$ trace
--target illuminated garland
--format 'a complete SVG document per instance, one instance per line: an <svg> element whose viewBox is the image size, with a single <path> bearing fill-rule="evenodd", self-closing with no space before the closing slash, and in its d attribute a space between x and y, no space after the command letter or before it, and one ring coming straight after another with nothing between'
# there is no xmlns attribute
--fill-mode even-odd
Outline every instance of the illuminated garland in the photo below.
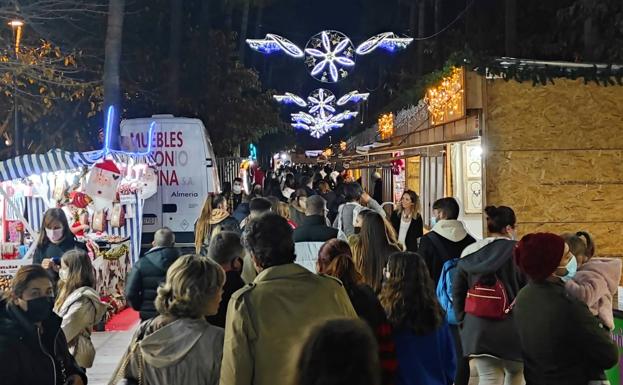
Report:
<svg viewBox="0 0 623 385"><path fill-rule="evenodd" d="M381 137L381 139L385 139L389 138L393 135L394 129L394 117L393 113L389 113L380 116L378 122L378 131Z"/></svg>
<svg viewBox="0 0 623 385"><path fill-rule="evenodd" d="M451 119L461 114L463 107L463 99L464 95L463 82L463 69L458 67L453 67L451 74L447 77L443 78L439 85L431 87L426 91L425 101L428 105L428 109L430 113L432 124L437 124Z"/></svg>

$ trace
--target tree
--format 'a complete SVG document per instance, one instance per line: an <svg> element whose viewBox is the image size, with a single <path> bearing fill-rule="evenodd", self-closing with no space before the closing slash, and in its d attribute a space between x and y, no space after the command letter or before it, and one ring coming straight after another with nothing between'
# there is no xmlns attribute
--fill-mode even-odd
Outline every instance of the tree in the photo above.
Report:
<svg viewBox="0 0 623 385"><path fill-rule="evenodd" d="M121 58L125 0L109 0L108 24L105 45L104 84L104 107L113 106L117 114L114 121L118 121L121 109L120 66ZM118 146L119 129L118 124L113 124L111 133L112 143L114 147Z"/></svg>

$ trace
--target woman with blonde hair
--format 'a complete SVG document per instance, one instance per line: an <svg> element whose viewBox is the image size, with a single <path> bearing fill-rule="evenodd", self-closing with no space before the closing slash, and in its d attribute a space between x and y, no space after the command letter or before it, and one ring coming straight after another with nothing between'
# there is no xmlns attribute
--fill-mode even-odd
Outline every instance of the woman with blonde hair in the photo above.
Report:
<svg viewBox="0 0 623 385"><path fill-rule="evenodd" d="M420 200L417 194L411 190L405 190L398 205L396 210L392 213L390 220L394 229L398 234L398 241L404 246L407 251L415 252L418 248L418 240L423 234L423 221L420 212Z"/></svg>
<svg viewBox="0 0 623 385"><path fill-rule="evenodd" d="M354 260L358 270L363 277L363 282L372 287L377 294L381 291L383 276L383 267L385 266L390 255L396 252L403 251L401 246L396 239L396 234L390 223L377 212L370 210L366 210L362 214L361 230L359 236L352 248Z"/></svg>
<svg viewBox="0 0 623 385"><path fill-rule="evenodd" d="M71 352L79 366L83 368L91 368L96 354L91 339L91 332L93 327L101 321L107 310L107 305L100 301L100 297L94 288L96 283L94 271L91 261L86 252L79 250L71 250L62 255L61 262L59 287L59 291L54 308L55 312L63 319L61 327L66 337Z"/></svg>
<svg viewBox="0 0 623 385"><path fill-rule="evenodd" d="M110 384L115 385L122 379L135 380L141 379L146 383L152 385L190 385L219 384L224 338L224 330L208 323L205 318L217 314L221 300L226 275L220 265L208 258L197 255L184 255L172 264L167 273L166 282L158 291L158 296L155 301L159 316L140 325Z"/></svg>
<svg viewBox="0 0 623 385"><path fill-rule="evenodd" d="M297 224L290 218L290 206L284 202L279 201L275 203L277 213L288 221L288 224L293 228L291 229L295 229L297 228Z"/></svg>
<svg viewBox="0 0 623 385"><path fill-rule="evenodd" d="M230 216L228 209L228 200L222 195L218 195L210 194L206 199L203 206L202 211L200 216L195 224L195 253L202 255L207 255L210 240L212 236L221 231L233 231L240 234L240 224L234 217Z"/></svg>

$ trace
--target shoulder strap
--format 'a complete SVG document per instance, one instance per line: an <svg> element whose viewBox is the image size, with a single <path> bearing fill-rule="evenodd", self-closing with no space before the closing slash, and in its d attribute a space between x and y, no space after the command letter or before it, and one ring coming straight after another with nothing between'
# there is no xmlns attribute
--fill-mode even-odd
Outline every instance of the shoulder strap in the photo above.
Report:
<svg viewBox="0 0 623 385"><path fill-rule="evenodd" d="M448 259L452 258L452 256L448 254L448 251L442 241L441 243L440 235L432 231L429 234L429 238L433 244L433 245L437 251L438 252L444 257Z"/></svg>

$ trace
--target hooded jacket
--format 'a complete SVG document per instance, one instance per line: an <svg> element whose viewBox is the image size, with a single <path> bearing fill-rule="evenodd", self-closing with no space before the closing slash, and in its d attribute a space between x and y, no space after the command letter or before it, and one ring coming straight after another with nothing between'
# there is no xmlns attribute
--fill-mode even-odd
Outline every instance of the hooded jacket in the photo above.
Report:
<svg viewBox="0 0 623 385"><path fill-rule="evenodd" d="M140 312L140 316L143 321L154 317L158 314L155 308L154 300L156 299L158 286L165 280L167 271L170 266L179 256L179 251L173 247L156 247L145 253L134 266L127 280L125 291L126 297L128 301L133 309Z"/></svg>
<svg viewBox="0 0 623 385"><path fill-rule="evenodd" d="M424 259L435 284L437 285L444 265L447 260L460 257L464 249L475 242L475 239L467 233L463 223L457 220L440 220L433 228L431 232L421 237L418 252ZM441 244L444 246L446 255L442 255L443 251L436 248L431 237L437 237Z"/></svg>
<svg viewBox="0 0 623 385"><path fill-rule="evenodd" d="M594 258L585 263L581 266L572 280L568 281L565 285L567 292L587 305L592 314L599 317L603 323L609 330L613 330L614 326L613 310L613 297L617 290L621 276L622 262L618 259L604 259Z"/></svg>
<svg viewBox="0 0 623 385"><path fill-rule="evenodd" d="M89 287L82 287L72 292L66 299L60 308L57 313L62 319L61 327L67 339L71 352L79 366L83 368L91 368L95 354L91 338L91 333L92 327L99 323L108 309L108 305L100 301L99 297L95 290ZM79 343L88 345L87 352L83 349L75 349Z"/></svg>
<svg viewBox="0 0 623 385"><path fill-rule="evenodd" d="M225 332L225 339L220 385L291 385L297 357L296 348L312 326L324 320L343 317L358 318L347 294L340 281L332 277L314 274L294 263L266 268L255 278L254 282L234 293L229 302Z"/></svg>
<svg viewBox="0 0 623 385"><path fill-rule="evenodd" d="M81 376L86 385L87 379L84 373L78 366L68 350L67 342L61 328L61 318L54 314L41 324L43 332L39 334L35 325L27 319L21 309L2 300L0 304L0 382L4 385L64 385L70 376L77 375Z"/></svg>
<svg viewBox="0 0 623 385"><path fill-rule="evenodd" d="M218 385L222 358L224 333L223 329L212 325L203 319L196 319L182 318L163 324L160 317L152 322L148 321L141 324L135 336L144 335L139 344L140 348L140 353L144 361L143 370L144 382L150 385ZM132 378L138 378L139 368L137 360L131 360L127 374Z"/></svg>
<svg viewBox="0 0 623 385"><path fill-rule="evenodd" d="M506 290L509 302L513 301L521 288L525 285L525 279L515 266L512 256L513 248L517 242L504 238L488 238L473 245L468 250L464 251L464 256L457 265L457 269L453 284L453 304L456 316L461 323L460 332L464 357L484 355L491 356L507 360L522 361L520 341L513 320L513 311L505 320L495 320L483 318L468 314L464 310L467 291L483 277L495 276L502 282Z"/></svg>

